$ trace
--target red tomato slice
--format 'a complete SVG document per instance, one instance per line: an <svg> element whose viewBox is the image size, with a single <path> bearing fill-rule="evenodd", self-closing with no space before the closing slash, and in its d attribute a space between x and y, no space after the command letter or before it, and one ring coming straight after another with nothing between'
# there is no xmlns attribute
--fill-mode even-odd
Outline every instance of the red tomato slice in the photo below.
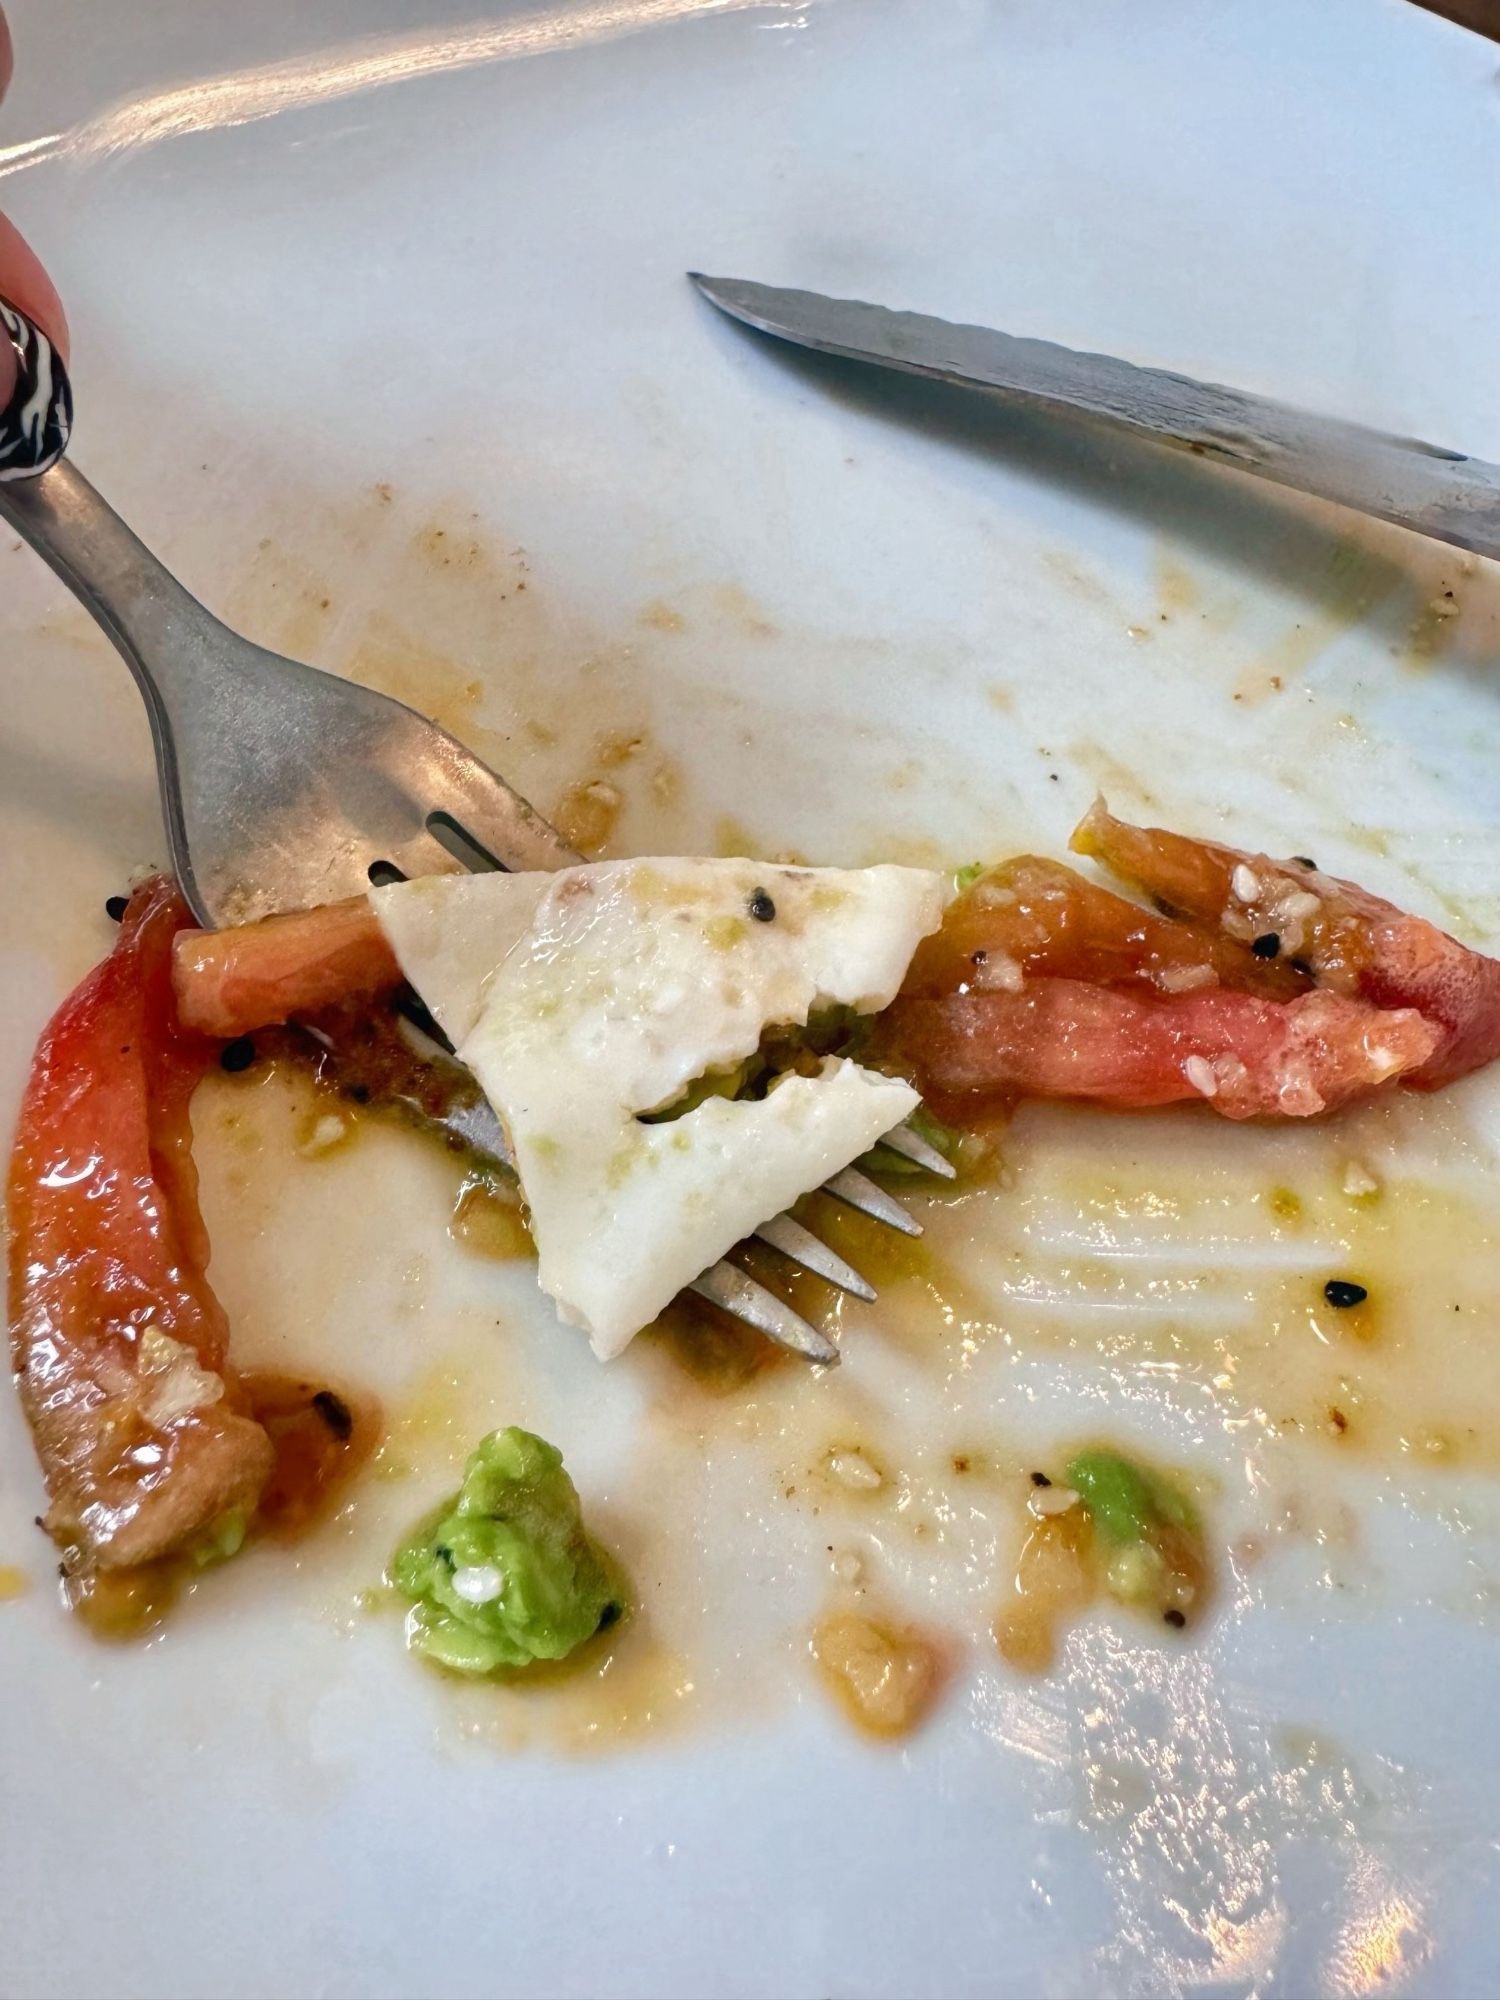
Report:
<svg viewBox="0 0 1500 2000"><path fill-rule="evenodd" d="M1284 960L1257 958L1249 943L1229 937L1215 927L1172 920L1142 908L1055 861L1027 854L989 869L950 904L939 930L919 943L902 992L938 995L966 988L982 990L1015 989L1018 974L1050 976L1171 993L1223 985L1273 998L1292 998L1311 984Z"/></svg>
<svg viewBox="0 0 1500 2000"><path fill-rule="evenodd" d="M375 915L363 896L214 932L187 930L176 941L173 981L180 1018L189 1027L227 1040L355 997L387 991L400 983L401 971Z"/></svg>
<svg viewBox="0 0 1500 2000"><path fill-rule="evenodd" d="M1220 989L1148 998L1071 979L1027 978L1021 992L965 992L938 999L900 998L882 1022L881 1047L911 1072L940 1115L961 1122L976 1109L1019 1097L1070 1097L1140 1109L1200 1098L1229 1118L1314 1116L1421 1067L1438 1043L1439 1031L1413 1010L1383 1010L1340 994L1312 992L1285 1003Z"/></svg>
<svg viewBox="0 0 1500 2000"><path fill-rule="evenodd" d="M1414 1008L1439 1030L1430 1058L1402 1080L1415 1087L1432 1090L1500 1056L1500 961L1464 946L1435 926L1348 882L1323 874L1308 859L1284 861L1117 820L1099 803L1072 836L1075 850L1097 857L1118 877L1235 940L1275 935L1281 952L1307 966L1323 988L1354 995L1384 1009Z"/></svg>
<svg viewBox="0 0 1500 2000"><path fill-rule="evenodd" d="M91 1567L112 1568L141 1563L211 1536L233 1516L249 1517L272 1465L267 1432L249 1417L241 1388L228 1366L226 1317L207 1280L208 1242L198 1204L188 1111L192 1089L215 1052L211 1044L178 1028L171 984L172 938L192 920L174 885L158 877L133 895L114 951L61 1006L41 1038L23 1101L9 1175L9 1300L13 1362L51 1498L47 1529Z"/></svg>

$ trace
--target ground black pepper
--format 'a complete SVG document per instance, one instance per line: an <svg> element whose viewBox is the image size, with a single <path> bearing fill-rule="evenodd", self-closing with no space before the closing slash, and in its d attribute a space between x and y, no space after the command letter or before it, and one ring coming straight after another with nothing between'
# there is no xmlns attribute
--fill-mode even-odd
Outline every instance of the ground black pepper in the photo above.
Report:
<svg viewBox="0 0 1500 2000"><path fill-rule="evenodd" d="M354 1426L353 1415L345 1401L333 1391L325 1389L315 1393L311 1400L312 1405L334 1436L345 1443L352 1434Z"/></svg>

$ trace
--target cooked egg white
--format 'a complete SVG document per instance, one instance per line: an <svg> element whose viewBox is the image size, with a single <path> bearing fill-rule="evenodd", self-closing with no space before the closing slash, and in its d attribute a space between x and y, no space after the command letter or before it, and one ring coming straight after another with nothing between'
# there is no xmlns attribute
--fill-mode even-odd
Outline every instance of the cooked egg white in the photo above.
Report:
<svg viewBox="0 0 1500 2000"><path fill-rule="evenodd" d="M835 1004L873 1013L894 999L918 941L939 924L945 894L938 874L893 866L854 871L779 868L749 861L665 859L607 862L550 873L434 877L371 891L371 900L406 975L475 1073L506 1129L529 1208L542 1286L565 1319L587 1330L600 1357L614 1356L683 1287L772 1215L855 1159L917 1106L907 1084L832 1058L816 1076L787 1075L757 1102L712 1097L665 1123L641 1122L676 1103L692 1083L752 1057L766 1027L804 1024L814 1010Z"/></svg>

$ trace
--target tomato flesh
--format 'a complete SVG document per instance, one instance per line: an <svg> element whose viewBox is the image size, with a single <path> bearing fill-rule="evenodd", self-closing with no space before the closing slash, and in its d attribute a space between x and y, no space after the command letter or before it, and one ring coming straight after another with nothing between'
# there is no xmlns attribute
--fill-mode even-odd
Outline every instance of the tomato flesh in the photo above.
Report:
<svg viewBox="0 0 1500 2000"><path fill-rule="evenodd" d="M215 931L186 930L177 938L172 977L180 1019L188 1027L225 1040L354 998L394 989L402 977L395 956L366 898L359 897L309 910L273 916L252 924Z"/></svg>
<svg viewBox="0 0 1500 2000"><path fill-rule="evenodd" d="M210 1534L227 1516L251 1513L272 1464L271 1440L250 1415L228 1362L226 1317L206 1278L208 1249L191 1152L189 1100L215 1046L178 1026L171 982L173 938L192 920L174 884L157 877L134 892L114 950L61 1006L41 1037L24 1097L9 1173L9 1302L13 1364L51 1498L47 1527L86 1566L105 1568L146 1562Z"/></svg>

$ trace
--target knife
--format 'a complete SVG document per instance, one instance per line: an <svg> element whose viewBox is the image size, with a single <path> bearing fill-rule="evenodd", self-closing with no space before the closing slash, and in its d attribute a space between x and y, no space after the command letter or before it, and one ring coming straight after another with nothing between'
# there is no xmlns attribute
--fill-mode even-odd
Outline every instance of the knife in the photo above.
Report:
<svg viewBox="0 0 1500 2000"><path fill-rule="evenodd" d="M760 331L821 352L996 393L1006 403L1082 419L1097 427L1203 457L1408 528L1484 556L1500 558L1500 466L1464 454L1304 411L1271 399L1039 340L866 303L689 272L702 295L728 315Z"/></svg>

